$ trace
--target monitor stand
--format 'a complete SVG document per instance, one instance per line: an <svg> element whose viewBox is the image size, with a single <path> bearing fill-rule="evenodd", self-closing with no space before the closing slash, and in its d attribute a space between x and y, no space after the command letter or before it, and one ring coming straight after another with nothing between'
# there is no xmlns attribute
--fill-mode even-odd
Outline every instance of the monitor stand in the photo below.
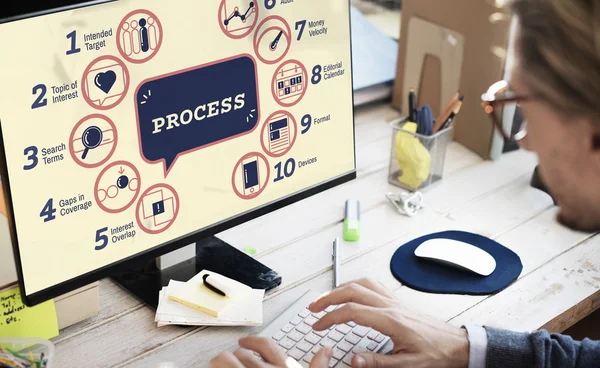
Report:
<svg viewBox="0 0 600 368"><path fill-rule="evenodd" d="M159 291L169 284L170 280L187 281L200 272L205 269L215 272L245 284L253 288L269 290L281 285L281 278L275 271L216 237L214 236L197 241L193 244L149 262L139 262L129 264L111 277L117 284L154 309L158 306ZM178 257L181 262L174 262Z"/></svg>

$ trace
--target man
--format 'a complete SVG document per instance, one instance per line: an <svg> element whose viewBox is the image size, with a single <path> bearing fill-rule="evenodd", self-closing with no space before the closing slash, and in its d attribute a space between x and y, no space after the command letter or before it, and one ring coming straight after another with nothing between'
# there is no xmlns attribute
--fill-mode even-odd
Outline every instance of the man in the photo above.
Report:
<svg viewBox="0 0 600 368"><path fill-rule="evenodd" d="M484 97L484 106L491 117L504 104L518 102L527 121L527 130L512 136L503 133L506 139L520 140L523 148L534 151L539 156L539 172L560 209L558 220L569 228L587 231L600 231L600 58L600 0L514 0L512 7L519 24L515 46L516 64L509 84L496 84ZM316 322L312 329L323 330L332 325L350 321L369 326L391 337L395 347L391 355L360 354L353 357L353 367L453 367L462 368L505 367L591 367L600 365L600 343L589 340L575 341L566 336L539 331L532 333L519 333L479 326L454 327L421 315L406 307L379 284L368 280L360 280L342 286L318 299L308 309L317 313L332 305L345 304ZM271 341L250 337L240 341L241 347L258 352L269 364L258 364L246 350L222 354L213 360L212 367L284 367L285 359ZM311 367L325 367L332 351L323 348L312 362Z"/></svg>

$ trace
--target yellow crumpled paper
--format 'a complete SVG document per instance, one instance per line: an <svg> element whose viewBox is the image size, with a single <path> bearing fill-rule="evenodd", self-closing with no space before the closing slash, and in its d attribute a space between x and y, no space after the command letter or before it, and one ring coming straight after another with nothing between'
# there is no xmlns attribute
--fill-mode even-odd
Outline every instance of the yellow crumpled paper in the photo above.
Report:
<svg viewBox="0 0 600 368"><path fill-rule="evenodd" d="M431 156L429 152L421 143L419 139L407 133L400 131L396 137L395 151L397 160L401 173L397 178L402 183L416 189L422 185L427 179L429 175L431 160ZM417 128L417 124L413 122L408 122L403 127L404 130L416 133Z"/></svg>

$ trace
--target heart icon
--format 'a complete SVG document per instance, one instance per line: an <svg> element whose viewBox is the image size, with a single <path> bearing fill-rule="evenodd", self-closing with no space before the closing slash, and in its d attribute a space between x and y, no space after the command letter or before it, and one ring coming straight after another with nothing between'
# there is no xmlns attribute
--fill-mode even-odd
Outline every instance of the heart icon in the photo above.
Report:
<svg viewBox="0 0 600 368"><path fill-rule="evenodd" d="M116 81L116 73L111 70L107 70L109 71L99 73L95 76L94 83L97 87L105 93L108 94L111 89Z"/></svg>

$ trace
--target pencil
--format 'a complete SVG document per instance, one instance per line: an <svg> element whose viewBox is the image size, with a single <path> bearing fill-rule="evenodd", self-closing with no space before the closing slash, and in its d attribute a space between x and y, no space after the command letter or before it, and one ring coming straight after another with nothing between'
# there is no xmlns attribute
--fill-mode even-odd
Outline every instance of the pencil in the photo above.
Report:
<svg viewBox="0 0 600 368"><path fill-rule="evenodd" d="M464 98L462 95L459 101L454 109L446 121L445 121L440 129L440 131L445 129L451 125L455 118L458 114L462 106L462 102Z"/></svg>
<svg viewBox="0 0 600 368"><path fill-rule="evenodd" d="M438 117L435 121L433 131L434 134L440 130L442 126L447 120L450 115L455 108L456 107L456 103L459 102L459 101L461 97L460 92L457 92L452 98L441 114Z"/></svg>

